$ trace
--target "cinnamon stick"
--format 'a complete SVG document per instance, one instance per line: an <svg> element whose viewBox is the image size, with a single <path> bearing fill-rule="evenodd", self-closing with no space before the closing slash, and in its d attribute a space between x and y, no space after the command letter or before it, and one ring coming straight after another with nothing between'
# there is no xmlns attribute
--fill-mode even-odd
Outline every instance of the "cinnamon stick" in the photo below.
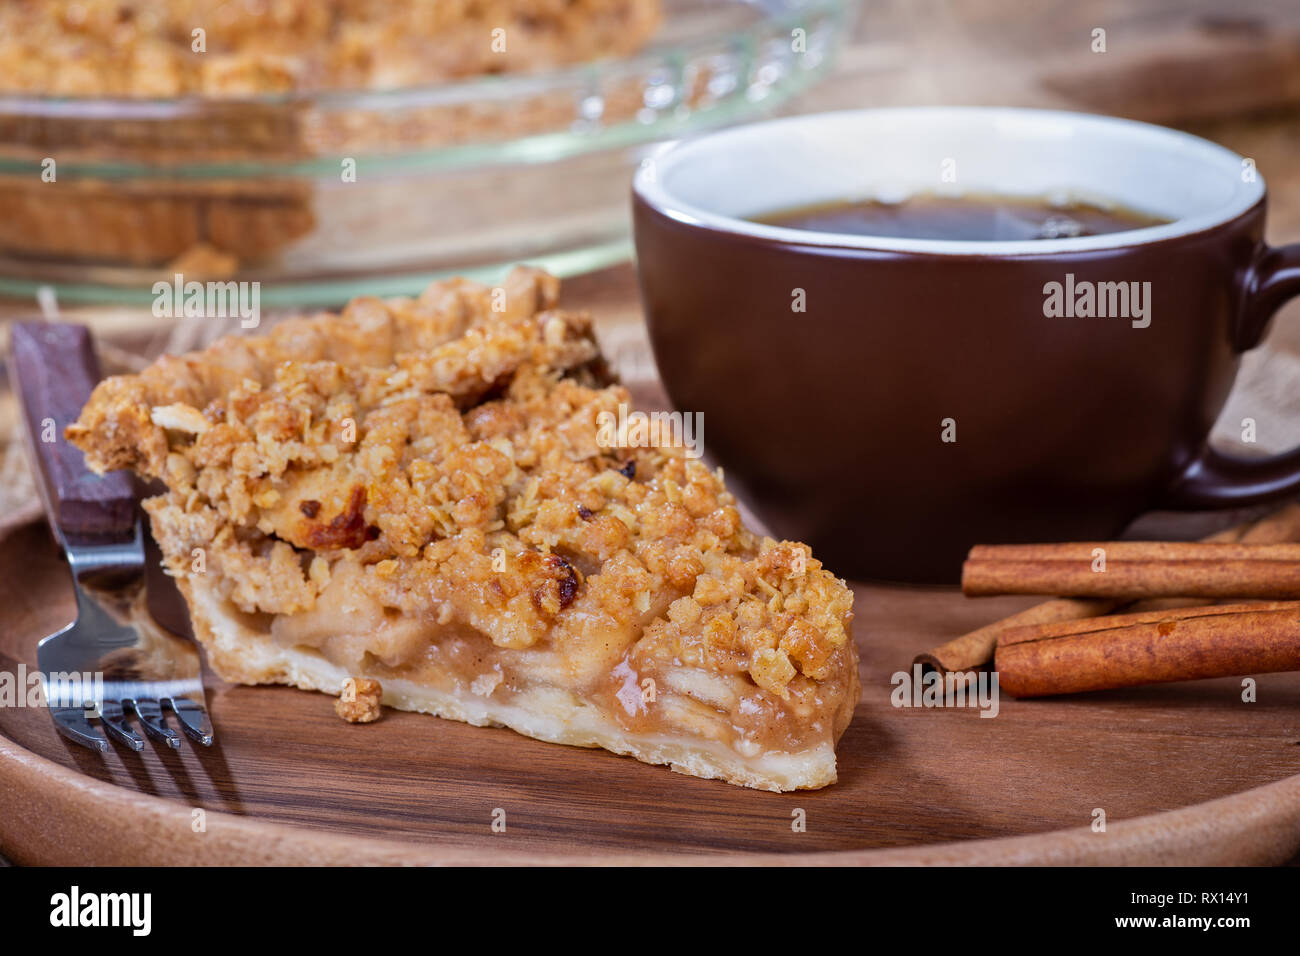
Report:
<svg viewBox="0 0 1300 956"><path fill-rule="evenodd" d="M1250 544L1273 544L1289 542L1300 542L1300 503L1291 503L1280 509L1254 521L1230 528L1201 540L1208 542L1228 542L1237 541Z"/></svg>
<svg viewBox="0 0 1300 956"><path fill-rule="evenodd" d="M1010 628L1084 619L1110 613L1122 604L1116 600L1063 598L1044 602L1021 612L968 633L915 657L914 662L946 673L970 671L991 663L999 634ZM1300 541L1300 504L1293 503L1254 521L1224 529L1201 540L1207 542L1234 542L1268 544ZM1197 603L1193 598L1163 599L1165 605L1185 606Z"/></svg>
<svg viewBox="0 0 1300 956"><path fill-rule="evenodd" d="M1016 697L1037 697L1165 682L1293 670L1300 670L1300 601L1206 606L1111 616L1096 619L1009 629L1000 635L995 657L1000 689Z"/></svg>
<svg viewBox="0 0 1300 956"><path fill-rule="evenodd" d="M1135 542L1123 541L1036 545L975 546L963 567L962 591L971 597L1004 594L1041 594L1101 598L1124 601L1177 596L1210 600L1230 598L1287 599L1300 597L1300 543L1268 544L1162 542Z"/></svg>
<svg viewBox="0 0 1300 956"><path fill-rule="evenodd" d="M999 635L1010 628L1043 625L1092 618L1108 613L1119 606L1118 602L1101 599L1074 599L1067 598L1047 601L963 635L932 650L915 656L913 663L937 669L942 673L971 671L992 662Z"/></svg>

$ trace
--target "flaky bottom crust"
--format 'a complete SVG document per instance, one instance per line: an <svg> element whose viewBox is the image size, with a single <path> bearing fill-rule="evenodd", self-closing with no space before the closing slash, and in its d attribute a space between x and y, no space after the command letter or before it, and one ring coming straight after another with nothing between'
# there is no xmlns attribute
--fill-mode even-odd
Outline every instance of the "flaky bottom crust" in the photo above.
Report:
<svg viewBox="0 0 1300 956"><path fill-rule="evenodd" d="M397 709L424 713L477 726L500 726L541 741L579 747L600 748L650 764L666 765L676 772L773 792L821 788L837 781L834 744L825 742L796 753L768 753L746 758L722 744L700 739L680 740L659 735L630 733L607 714L560 687L538 687L518 692L509 703L470 693L452 693L383 675L383 703ZM349 673L311 648L279 646L268 634L249 627L208 581L189 578L177 580L191 610L195 632L214 672L229 682L248 684L283 684L338 696L346 678L378 675Z"/></svg>

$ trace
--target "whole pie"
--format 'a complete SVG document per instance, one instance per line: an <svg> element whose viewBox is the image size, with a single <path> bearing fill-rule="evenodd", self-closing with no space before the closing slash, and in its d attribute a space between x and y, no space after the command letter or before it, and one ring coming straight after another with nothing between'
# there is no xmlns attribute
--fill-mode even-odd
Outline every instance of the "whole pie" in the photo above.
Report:
<svg viewBox="0 0 1300 956"><path fill-rule="evenodd" d="M221 98L322 90L378 90L425 85L465 76L543 68L636 51L659 25L661 0L140 0L6 0L0 7L0 93L21 92L49 96L166 98L198 95Z"/></svg>
<svg viewBox="0 0 1300 956"><path fill-rule="evenodd" d="M618 431L608 425L630 415L628 392L610 380L586 315L557 309L558 282L540 271L518 268L497 290L463 280L435 283L417 299L356 299L339 314L288 320L261 337L227 337L203 352L163 359L141 373L102 381L69 434L95 470L129 468L168 487L144 504L168 566L189 603L195 631L215 672L232 682L288 684L354 698L362 686L389 705L480 725L504 725L539 740L611 750L687 773L770 790L822 787L836 780L835 743L850 722L859 693L850 590L798 543L760 537L746 528L722 479L667 429Z"/></svg>
<svg viewBox="0 0 1300 956"><path fill-rule="evenodd" d="M317 203L312 178L293 171L295 163L326 160L333 170L343 158L507 140L568 130L580 117L567 89L499 99L484 93L464 102L462 94L377 104L315 94L362 93L420 88L494 75L536 72L606 58L626 57L645 47L662 24L661 0L3 0L0 4L0 97L150 100L180 100L137 122L118 104L94 110L74 102L70 119L42 104L0 105L0 159L22 164L0 178L0 252L57 267L69 263L100 263L141 269L168 279L179 270L197 278L226 278L243 266L268 263L325 228L336 203ZM628 121L644 106L639 83L633 100L615 88L605 89L604 121ZM266 175L173 175L174 166L264 164ZM101 176L94 167L118 163L145 174ZM57 180L44 182L41 163L57 159Z"/></svg>

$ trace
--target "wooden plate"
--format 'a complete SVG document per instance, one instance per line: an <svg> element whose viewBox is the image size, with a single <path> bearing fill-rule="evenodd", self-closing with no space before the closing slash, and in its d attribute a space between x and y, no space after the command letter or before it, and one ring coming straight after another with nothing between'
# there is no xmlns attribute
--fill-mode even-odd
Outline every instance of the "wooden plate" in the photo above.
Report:
<svg viewBox="0 0 1300 956"><path fill-rule="evenodd" d="M422 715L392 712L373 725L347 725L333 714L333 698L282 687L237 687L212 679L207 693L218 744L212 749L111 751L105 758L64 742L40 708L0 706L0 852L17 862L59 864L602 862L1095 862L1257 863L1286 861L1300 848L1300 754L1300 675L1265 675L1258 679L1258 703L1243 703L1239 680L1218 680L1041 702L1003 699L996 719L972 709L899 709L890 705L891 673L906 669L915 651L1020 607L1022 600L970 601L949 590L860 587L855 628L862 652L863 699L840 747L840 783L820 791L778 795L687 777L610 754L539 743L503 729L481 729ZM70 580L42 524L21 526L0 544L0 670L34 669L36 640L73 618ZM1097 808L1106 812L1106 833L1090 829ZM505 832L491 826L504 811Z"/></svg>

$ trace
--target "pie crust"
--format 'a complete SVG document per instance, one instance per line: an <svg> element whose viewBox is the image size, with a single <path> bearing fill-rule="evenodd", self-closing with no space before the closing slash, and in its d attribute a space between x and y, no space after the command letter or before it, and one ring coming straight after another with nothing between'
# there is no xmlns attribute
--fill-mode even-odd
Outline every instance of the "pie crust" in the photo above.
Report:
<svg viewBox="0 0 1300 956"><path fill-rule="evenodd" d="M851 720L858 695L857 654L850 632L853 594L800 544L763 538L746 529L721 477L663 431L618 442L608 423L630 413L627 391L610 380L586 315L557 309L558 282L537 270L517 268L498 290L459 279L435 284L417 299L356 299L340 314L285 321L260 338L225 338L204 352L163 359L139 374L104 380L68 433L97 471L129 467L169 489L144 503L168 567L189 603L196 633L218 675L239 683L283 683L338 695L348 678L378 680L387 705L482 725L503 725L540 740L607 749L698 776L771 790L821 787L836 780L834 745Z"/></svg>

